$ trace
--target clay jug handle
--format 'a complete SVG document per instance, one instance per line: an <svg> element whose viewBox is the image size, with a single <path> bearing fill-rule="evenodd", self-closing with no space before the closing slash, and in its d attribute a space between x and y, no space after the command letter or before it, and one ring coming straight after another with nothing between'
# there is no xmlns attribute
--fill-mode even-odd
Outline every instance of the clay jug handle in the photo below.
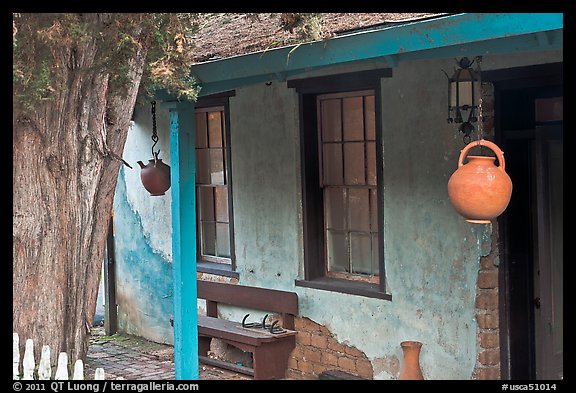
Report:
<svg viewBox="0 0 576 393"><path fill-rule="evenodd" d="M462 149L459 158L458 163L458 167L464 166L463 162L469 150L474 147L479 146L484 146L490 148L495 153L500 165L499 164L499 168L503 171L505 171L505 165L504 154L502 150L494 143L487 140L482 139L475 141L471 142Z"/></svg>

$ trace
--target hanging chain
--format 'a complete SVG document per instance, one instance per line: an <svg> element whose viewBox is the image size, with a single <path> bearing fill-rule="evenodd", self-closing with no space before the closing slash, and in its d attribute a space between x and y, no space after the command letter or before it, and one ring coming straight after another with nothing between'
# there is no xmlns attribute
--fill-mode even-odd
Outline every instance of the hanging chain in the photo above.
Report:
<svg viewBox="0 0 576 393"><path fill-rule="evenodd" d="M156 101L152 101L151 103L152 123L152 140L154 143L151 148L152 152L152 156L156 159L160 151L160 149L156 152L154 152L154 148L157 143L159 139L157 134L156 119L156 111L155 107L156 105Z"/></svg>
<svg viewBox="0 0 576 393"><path fill-rule="evenodd" d="M477 66L478 84L479 88L478 89L479 98L478 96L478 112L477 121L478 125L477 140L477 145L481 139L484 139L483 124L483 110L482 106L483 102L483 92L481 76L481 68L480 64L482 60L482 56L476 56L473 62L476 62ZM465 145L469 144L471 141L471 137L469 133L466 133L463 137L463 141ZM474 117L474 107L471 108L470 118ZM483 147L481 145L481 150Z"/></svg>
<svg viewBox="0 0 576 393"><path fill-rule="evenodd" d="M478 117L478 124L477 143L480 144L480 140L484 140L483 107L483 91L481 75L481 66L482 56L476 56L477 70L479 91ZM483 151L485 146L481 145L479 150Z"/></svg>
<svg viewBox="0 0 576 393"><path fill-rule="evenodd" d="M484 139L483 130L483 92L481 76L481 66L482 56L477 56L476 59L478 75L479 96L478 113L478 140Z"/></svg>

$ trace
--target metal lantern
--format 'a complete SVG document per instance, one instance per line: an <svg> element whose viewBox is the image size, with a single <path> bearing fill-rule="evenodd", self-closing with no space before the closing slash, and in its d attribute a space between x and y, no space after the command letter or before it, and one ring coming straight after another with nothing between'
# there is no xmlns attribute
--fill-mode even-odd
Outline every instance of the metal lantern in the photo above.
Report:
<svg viewBox="0 0 576 393"><path fill-rule="evenodd" d="M448 123L460 123L459 131L463 133L465 138L469 138L470 134L474 129L473 123L478 122L478 112L480 97L480 84L481 84L479 68L475 70L471 67L476 62L465 57L456 62L460 68L456 69L452 77L448 77Z"/></svg>

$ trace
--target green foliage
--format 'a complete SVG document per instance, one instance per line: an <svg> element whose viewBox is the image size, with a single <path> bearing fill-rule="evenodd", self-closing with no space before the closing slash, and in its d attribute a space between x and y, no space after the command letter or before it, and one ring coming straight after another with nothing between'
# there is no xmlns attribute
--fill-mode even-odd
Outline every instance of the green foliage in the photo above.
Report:
<svg viewBox="0 0 576 393"><path fill-rule="evenodd" d="M134 81L134 75L130 73L131 63L139 56L146 56L140 88L141 94L151 95L157 89L164 89L179 98L195 100L198 90L196 83L188 74L192 64L193 46L192 34L197 30L197 14L154 14L120 13L111 14L27 13L13 15L13 85L15 105L22 110L33 110L40 101L53 99L55 93L67 91L67 80L71 73L81 73L87 77L97 73L108 76L109 87L114 93L123 94Z"/></svg>
<svg viewBox="0 0 576 393"><path fill-rule="evenodd" d="M292 33L296 31L297 35L298 33L300 44L311 40L319 40L323 38L324 33L322 29L322 13L283 13L279 15L280 23L280 27Z"/></svg>
<svg viewBox="0 0 576 393"><path fill-rule="evenodd" d="M200 14L184 13L102 13L23 13L13 15L13 81L14 103L20 110L34 110L40 102L53 99L56 94L68 92L71 73L79 73L88 76L99 74L108 78L109 91L116 94L124 94L127 87L134 83L134 74L130 72L132 62L139 56L146 56L140 84L140 95L152 96L156 90L162 89L180 99L195 100L199 91L199 86L189 72L193 62L193 36L198 27ZM301 42L322 38L322 14L304 13L276 13L281 28L297 32ZM259 21L259 14L246 14L252 21Z"/></svg>

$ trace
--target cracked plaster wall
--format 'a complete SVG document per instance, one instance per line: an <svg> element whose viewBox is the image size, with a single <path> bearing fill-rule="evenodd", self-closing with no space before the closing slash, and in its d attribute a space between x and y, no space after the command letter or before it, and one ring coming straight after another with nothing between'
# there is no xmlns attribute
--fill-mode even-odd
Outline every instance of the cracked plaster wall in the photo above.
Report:
<svg viewBox="0 0 576 393"><path fill-rule="evenodd" d="M118 327L120 331L144 337L153 341L173 344L173 329L169 321L173 311L172 251L171 246L171 207L170 190L163 196L150 196L141 183L139 160L147 164L152 157L151 147L153 143L151 137L152 120L150 106L136 108L135 119L130 128L123 157L134 169L123 166L120 171L114 202L114 222L116 273L117 281L116 285L118 309ZM157 107L157 131L159 138L154 151L160 150L159 158L169 165L169 127L168 114Z"/></svg>
<svg viewBox="0 0 576 393"><path fill-rule="evenodd" d="M299 297L300 315L326 327L339 342L357 348L372 362L375 379L395 379L398 375L398 359L402 360L401 340L422 341L421 365L425 379L471 379L478 354L475 312L476 283L480 258L489 254L492 247L490 226L468 224L454 212L447 197L446 183L456 167L459 152L463 145L461 134L446 122L446 78L441 70L451 71L455 65L453 59L401 62L393 69L393 77L382 79L382 108L384 151L384 171L385 259L387 288L394 300L388 301L294 286L294 279L303 278L302 219L300 187L298 105L297 94L283 82L253 85L236 89L236 95L230 98L230 106L234 215L237 269L240 276L239 283L295 291ZM170 261L170 194L157 200L147 196L136 176L139 170L124 169L125 195L117 195L140 220L116 236L127 242L143 237L151 252L162 263ZM149 110L142 110L136 118L137 127L130 131L124 158L131 163L150 156ZM498 68L561 61L561 52L532 55L484 56L483 69ZM246 311L222 307L223 317L240 320ZM161 135L163 158L168 156L168 133ZM133 244L127 246L132 256L146 249ZM353 67L339 67L340 72L354 71ZM169 293L166 287L155 289L159 293ZM167 262L165 273L172 279Z"/></svg>

